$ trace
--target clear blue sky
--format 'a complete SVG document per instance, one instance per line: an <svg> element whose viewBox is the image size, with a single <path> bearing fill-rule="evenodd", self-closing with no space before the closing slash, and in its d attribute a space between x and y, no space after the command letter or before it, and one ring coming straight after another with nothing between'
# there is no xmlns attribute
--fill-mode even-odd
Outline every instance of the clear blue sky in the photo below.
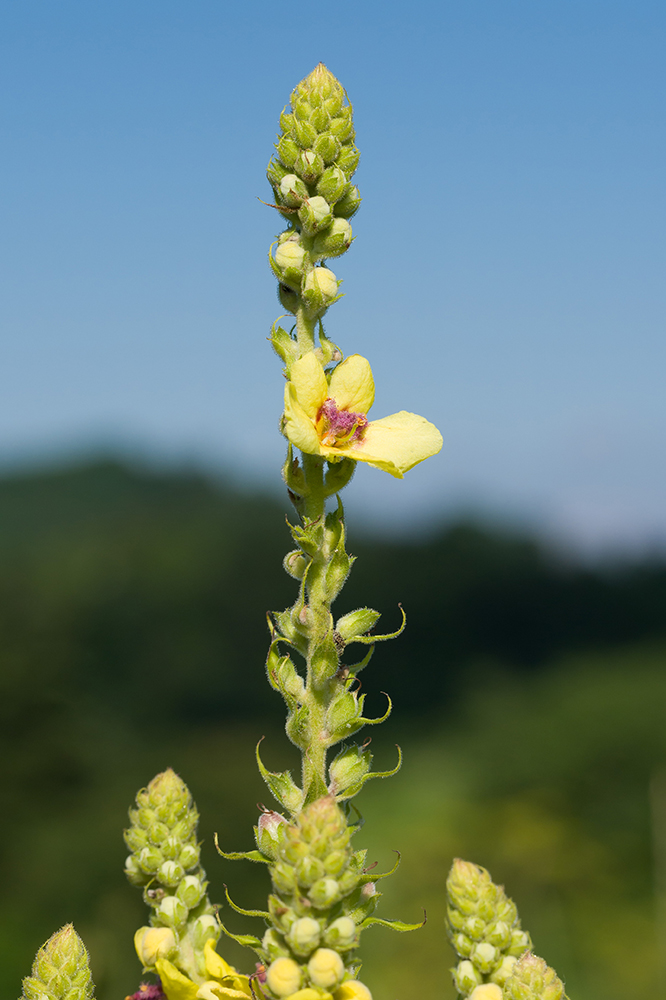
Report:
<svg viewBox="0 0 666 1000"><path fill-rule="evenodd" d="M277 229L277 216L256 199L269 195L264 173L282 107L294 85L321 59L343 81L354 104L362 159L357 179L364 198L351 251L335 265L347 296L329 315L328 332L347 351L369 356L378 382L376 416L411 408L437 423L445 438L443 453L397 482L371 468L359 470L350 499L357 512L378 512L387 523L411 525L422 515L450 512L464 503L525 518L585 543L639 544L666 536L665 159L666 5L638 0L505 0L291 3L149 0L4 0L0 5L0 338L0 460L7 462L105 443L218 466L230 463L259 479L278 475L284 445L276 429L281 403L279 365L264 340L280 310L265 254Z"/></svg>

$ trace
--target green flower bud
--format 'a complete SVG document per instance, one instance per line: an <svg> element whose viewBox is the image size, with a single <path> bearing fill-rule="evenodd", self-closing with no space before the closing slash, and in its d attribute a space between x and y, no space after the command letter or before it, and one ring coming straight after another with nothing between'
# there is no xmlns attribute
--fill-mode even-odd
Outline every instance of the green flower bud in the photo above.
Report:
<svg viewBox="0 0 666 1000"><path fill-rule="evenodd" d="M283 816L276 812L267 810L260 815L255 832L255 840L258 848L267 858L276 859L278 855L278 850L283 840L284 829L286 822Z"/></svg>
<svg viewBox="0 0 666 1000"><path fill-rule="evenodd" d="M335 214L339 217L349 219L354 215L360 206L361 200L359 189L355 186L350 186L341 198L335 205Z"/></svg>
<svg viewBox="0 0 666 1000"><path fill-rule="evenodd" d="M198 846L193 844L186 844L183 847L178 858L180 864L186 871L195 867L199 864L200 858L200 850Z"/></svg>
<svg viewBox="0 0 666 1000"><path fill-rule="evenodd" d="M470 958L475 966L483 975L487 975L493 970L497 963L498 955L497 949L493 945L485 941L475 945L472 950Z"/></svg>
<svg viewBox="0 0 666 1000"><path fill-rule="evenodd" d="M347 251L352 241L352 228L347 220L340 218L335 218L327 231L316 236L312 249L319 259L338 256Z"/></svg>
<svg viewBox="0 0 666 1000"><path fill-rule="evenodd" d="M479 917L474 916L464 919L463 928L464 933L474 941L479 941L484 938L487 926L486 921Z"/></svg>
<svg viewBox="0 0 666 1000"><path fill-rule="evenodd" d="M295 921L292 925L287 935L287 941L295 954L302 957L307 957L318 946L320 941L321 931L318 921L310 917L303 917Z"/></svg>
<svg viewBox="0 0 666 1000"><path fill-rule="evenodd" d="M317 195L304 201L299 209L298 215L302 225L304 233L310 237L321 231L328 228L332 222L332 215L331 208L328 203L323 197Z"/></svg>
<svg viewBox="0 0 666 1000"><path fill-rule="evenodd" d="M312 107L307 100L298 100L294 101L292 96L292 103L295 121L307 121L310 117L312 113Z"/></svg>
<svg viewBox="0 0 666 1000"><path fill-rule="evenodd" d="M173 931L166 927L141 927L134 936L134 944L137 955L144 968L153 969L158 959L171 958L177 950L177 941Z"/></svg>
<svg viewBox="0 0 666 1000"><path fill-rule="evenodd" d="M325 872L324 866L321 861L308 855L300 861L296 867L296 875L299 885L306 887L310 887L316 882L324 876Z"/></svg>
<svg viewBox="0 0 666 1000"><path fill-rule="evenodd" d="M337 622L335 628L345 642L349 642L353 638L364 635L374 626L380 617L380 613L372 609L363 607L341 617Z"/></svg>
<svg viewBox="0 0 666 1000"><path fill-rule="evenodd" d="M299 151L292 165L296 173L308 184L314 184L324 171L325 166L323 158L311 148Z"/></svg>
<svg viewBox="0 0 666 1000"><path fill-rule="evenodd" d="M269 929L265 933L262 939L262 947L266 961L271 962L280 957L288 957L289 953L277 931L273 929Z"/></svg>
<svg viewBox="0 0 666 1000"><path fill-rule="evenodd" d="M290 551L283 560L283 567L287 573L295 579L301 581L311 560L299 549Z"/></svg>
<svg viewBox="0 0 666 1000"><path fill-rule="evenodd" d="M528 933L517 928L512 931L508 953L518 958L526 951L530 949L532 945L531 938Z"/></svg>
<svg viewBox="0 0 666 1000"><path fill-rule="evenodd" d="M157 874L158 879L161 884L170 888L175 887L181 882L185 874L183 867L178 863L174 861L165 861L160 867Z"/></svg>
<svg viewBox="0 0 666 1000"><path fill-rule="evenodd" d="M124 832L124 836L125 842L129 850L136 852L140 851L143 847L147 846L147 835L145 830L140 827L136 826Z"/></svg>
<svg viewBox="0 0 666 1000"><path fill-rule="evenodd" d="M462 960L454 970L452 970L454 983L459 993L466 997L478 986L481 984L482 980L480 974L470 960Z"/></svg>
<svg viewBox="0 0 666 1000"><path fill-rule="evenodd" d="M355 922L349 916L343 916L332 922L325 932L324 940L325 944L337 951L346 950L355 946L357 942L357 932Z"/></svg>
<svg viewBox="0 0 666 1000"><path fill-rule="evenodd" d="M345 174L338 166L334 165L327 168L318 180L316 188L317 194L322 196L329 204L333 205L341 199L345 193L349 183Z"/></svg>
<svg viewBox="0 0 666 1000"><path fill-rule="evenodd" d="M278 280L295 289L299 289L302 281L303 275L308 263L308 256L302 246L296 240L290 240L278 246L273 257L268 259Z"/></svg>
<svg viewBox="0 0 666 1000"><path fill-rule="evenodd" d="M327 131L329 127L331 119L330 114L323 104L313 108L310 118L310 123L316 131L318 133L322 133Z"/></svg>
<svg viewBox="0 0 666 1000"><path fill-rule="evenodd" d="M297 207L307 198L309 193L307 187L297 175L292 173L284 176L281 180L279 186L279 191L281 203L289 207Z"/></svg>
<svg viewBox="0 0 666 1000"><path fill-rule="evenodd" d="M303 299L311 313L316 315L322 313L337 299L339 284L333 272L326 268L317 267L309 271L304 282L302 293Z"/></svg>
<svg viewBox="0 0 666 1000"><path fill-rule="evenodd" d="M137 865L143 871L147 873L156 872L160 867L163 861L163 856L160 850L151 846L147 846L141 850L136 858Z"/></svg>
<svg viewBox="0 0 666 1000"><path fill-rule="evenodd" d="M566 1000L563 984L553 969L548 966L544 960L530 953L526 953L514 965L512 976L504 983L502 995L506 1000Z"/></svg>
<svg viewBox="0 0 666 1000"><path fill-rule="evenodd" d="M269 163L267 170L267 177L271 185L274 189L278 189L283 178L285 176L289 173L289 169L277 159L273 158Z"/></svg>
<svg viewBox="0 0 666 1000"><path fill-rule="evenodd" d="M301 149L307 149L312 147L317 137L317 132L313 125L308 120L296 120L293 130L294 137Z"/></svg>
<svg viewBox="0 0 666 1000"><path fill-rule="evenodd" d="M512 975L517 959L515 956L506 955L490 977L492 982L498 984L499 986L503 986L507 979Z"/></svg>
<svg viewBox="0 0 666 1000"><path fill-rule="evenodd" d="M295 126L295 120L293 114L288 113L285 108L281 114L279 120L282 131L287 134L292 134Z"/></svg>
<svg viewBox="0 0 666 1000"><path fill-rule="evenodd" d="M283 136L279 141L276 147L278 157L283 166L287 168L293 168L300 153L299 147L293 139Z"/></svg>
<svg viewBox="0 0 666 1000"><path fill-rule="evenodd" d="M145 873L134 856L132 855L127 857L125 865L125 874L131 884L137 886L143 886L150 879L150 875Z"/></svg>
<svg viewBox="0 0 666 1000"><path fill-rule="evenodd" d="M278 998L285 998L299 989L302 977L301 969L293 959L286 957L279 957L273 961L266 971L266 983L270 991Z"/></svg>
<svg viewBox="0 0 666 1000"><path fill-rule="evenodd" d="M352 177L358 167L360 156L359 150L353 145L346 145L342 147L337 159L337 165L344 171L348 178Z"/></svg>
<svg viewBox="0 0 666 1000"><path fill-rule="evenodd" d="M188 909L186 905L179 899L175 896L165 896L161 901L155 912L155 919L166 926L173 928L179 928L187 921Z"/></svg>
<svg viewBox="0 0 666 1000"><path fill-rule="evenodd" d="M332 989L340 983L344 974L344 964L339 954L331 949L325 948L320 948L312 956L308 963L308 972L312 985L319 988L328 990Z"/></svg>
<svg viewBox="0 0 666 1000"><path fill-rule="evenodd" d="M279 863L271 868L271 876L275 887L278 892L282 894L288 895L297 891L297 882L293 868L289 865L283 863Z"/></svg>
<svg viewBox="0 0 666 1000"><path fill-rule="evenodd" d="M164 840L166 840L169 835L169 827L163 822L158 821L152 823L148 831L148 838L151 843L156 846L160 846Z"/></svg>
<svg viewBox="0 0 666 1000"><path fill-rule="evenodd" d="M319 155L327 166L335 162L338 158L342 149L340 141L328 132L317 136L312 144L313 151Z"/></svg>
<svg viewBox="0 0 666 1000"><path fill-rule="evenodd" d="M459 933L453 938L452 943L458 955L463 958L469 958L471 954L474 944L465 934Z"/></svg>
<svg viewBox="0 0 666 1000"><path fill-rule="evenodd" d="M23 980L23 1000L92 1000L94 989L90 971L88 954L82 942L70 923L56 933L39 949L33 963L31 975Z"/></svg>
<svg viewBox="0 0 666 1000"><path fill-rule="evenodd" d="M176 892L177 897L188 909L192 909L197 906L204 896L206 887L197 876L192 875L184 877Z"/></svg>
<svg viewBox="0 0 666 1000"><path fill-rule="evenodd" d="M210 940L217 941L221 933L221 929L218 922L212 914L202 914L191 923L189 929L189 936L195 948L198 952L202 952L207 941Z"/></svg>
<svg viewBox="0 0 666 1000"><path fill-rule="evenodd" d="M323 878L316 882L309 891L308 896L313 906L317 909L327 909L335 903L339 901L342 896L339 882L331 878Z"/></svg>

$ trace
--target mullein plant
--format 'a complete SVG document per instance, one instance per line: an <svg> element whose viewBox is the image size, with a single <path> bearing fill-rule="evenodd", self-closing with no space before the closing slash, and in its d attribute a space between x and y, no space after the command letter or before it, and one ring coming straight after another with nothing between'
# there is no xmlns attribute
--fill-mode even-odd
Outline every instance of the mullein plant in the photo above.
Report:
<svg viewBox="0 0 666 1000"><path fill-rule="evenodd" d="M391 771L373 772L369 745L349 742L364 726L380 724L391 712L390 700L382 718L366 718L357 675L368 665L376 643L396 637L404 627L386 635L374 632L380 613L364 606L335 620L331 608L355 561L346 551L344 510L339 496L361 461L398 478L442 448L441 433L423 417L403 411L375 420L368 417L375 395L370 362L357 353L345 356L324 332L323 316L340 297L340 282L325 263L349 250L360 193L352 181L359 160L350 105L344 88L322 63L295 88L280 118L281 131L267 172L273 204L285 226L268 252L282 306L293 319L289 330L275 322L270 340L284 367L284 409L280 427L288 443L283 475L296 515L290 529L295 547L284 558L284 568L299 584L293 607L268 615L270 643L266 666L269 684L283 697L287 709L286 734L303 756L300 776L268 770L257 747L257 766L279 808L261 812L254 830L256 849L220 855L265 864L272 884L265 911L247 911L226 898L232 909L264 922L257 935L237 935L221 921L210 900L197 837L198 813L185 783L171 769L159 774L139 793L125 834L127 879L142 890L150 920L135 933L134 944L145 974L154 977L140 986L134 1000L221 1000L231 997L273 1000L371 1000L370 990L359 978L358 948L362 931L375 923L402 932L422 927L376 916L379 876L366 866L366 852L351 843L362 822L350 803L369 779L395 774L402 760ZM448 934L458 960L451 973L459 995L472 1000L564 1000L564 988L553 970L531 953L530 937L521 927L515 905L482 867L456 860L448 878ZM91 1000L93 990L85 947L69 925L44 944L23 987L24 1000ZM254 952L249 973L236 970L216 950L222 933ZM355 658L351 646L362 647Z"/></svg>

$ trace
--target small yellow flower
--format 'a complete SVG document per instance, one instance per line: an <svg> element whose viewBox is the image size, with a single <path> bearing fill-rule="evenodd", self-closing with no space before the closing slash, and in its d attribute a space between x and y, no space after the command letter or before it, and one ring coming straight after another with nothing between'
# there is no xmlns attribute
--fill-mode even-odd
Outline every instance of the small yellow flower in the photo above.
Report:
<svg viewBox="0 0 666 1000"><path fill-rule="evenodd" d="M347 980L334 992L334 1000L373 1000L370 991L362 982L355 980Z"/></svg>
<svg viewBox="0 0 666 1000"><path fill-rule="evenodd" d="M441 435L435 426L418 415L404 411L370 422L366 416L374 401L374 382L369 362L360 355L352 355L336 367L328 380L322 365L313 352L309 352L293 364L285 391L285 409L281 429L290 442L307 454L319 455L332 462L345 458L363 462L381 469L398 478L421 461L439 452L443 444Z"/></svg>
<svg viewBox="0 0 666 1000"><path fill-rule="evenodd" d="M498 985L491 983L487 983L476 987L470 996L469 1000L502 1000L502 990Z"/></svg>

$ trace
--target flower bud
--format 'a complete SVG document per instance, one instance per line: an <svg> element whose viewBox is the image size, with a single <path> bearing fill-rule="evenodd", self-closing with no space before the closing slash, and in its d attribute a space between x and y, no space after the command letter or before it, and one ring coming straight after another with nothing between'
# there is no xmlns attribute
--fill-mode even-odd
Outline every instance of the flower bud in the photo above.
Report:
<svg viewBox="0 0 666 1000"><path fill-rule="evenodd" d="M274 189L278 189L282 178L289 173L289 169L278 160L274 158L268 163L267 174L268 181Z"/></svg>
<svg viewBox="0 0 666 1000"><path fill-rule="evenodd" d="M176 928L180 927L186 922L188 914L188 908L184 905L182 901L175 896L164 896L155 912L155 919L169 927Z"/></svg>
<svg viewBox="0 0 666 1000"><path fill-rule="evenodd" d="M347 916L341 916L330 924L325 933L324 940L327 945L337 950L345 950L355 946L357 939L357 932L355 923L351 917Z"/></svg>
<svg viewBox="0 0 666 1000"><path fill-rule="evenodd" d="M531 938L528 932L517 929L512 930L508 953L518 958L526 951L530 949L532 945Z"/></svg>
<svg viewBox="0 0 666 1000"><path fill-rule="evenodd" d="M328 203L332 205L340 200L343 196L349 184L348 180L344 172L336 165L328 166L319 179L316 188L317 194L325 198Z"/></svg>
<svg viewBox="0 0 666 1000"><path fill-rule="evenodd" d="M471 952L470 959L478 970L484 975L488 975L494 968L497 963L498 955L497 949L493 945L485 941L475 945Z"/></svg>
<svg viewBox="0 0 666 1000"><path fill-rule="evenodd" d="M341 143L353 138L353 126L351 118L343 116L332 119L329 128L329 132L338 139Z"/></svg>
<svg viewBox="0 0 666 1000"><path fill-rule="evenodd" d="M283 567L287 573L295 579L302 580L305 572L311 560L299 548L288 553L283 560Z"/></svg>
<svg viewBox="0 0 666 1000"><path fill-rule="evenodd" d="M279 141L276 147L278 157L281 163L287 168L292 168L296 162L300 152L299 148L295 141L287 136L283 136Z"/></svg>
<svg viewBox="0 0 666 1000"><path fill-rule="evenodd" d="M454 936L452 943L458 955L464 958L469 958L471 954L474 944L469 937L461 933Z"/></svg>
<svg viewBox="0 0 666 1000"><path fill-rule="evenodd" d="M279 863L271 868L271 878L276 889L279 893L287 895L293 893L297 890L297 883L293 867L284 863Z"/></svg>
<svg viewBox="0 0 666 1000"><path fill-rule="evenodd" d="M488 983L475 988L470 996L470 1000L502 1000L502 990L496 984Z"/></svg>
<svg viewBox="0 0 666 1000"><path fill-rule="evenodd" d="M512 975L517 959L515 956L506 955L500 964L495 970L490 977L492 982L498 984L499 986L503 986L507 979Z"/></svg>
<svg viewBox="0 0 666 1000"><path fill-rule="evenodd" d="M308 855L300 861L296 867L296 875L299 885L306 887L310 887L324 876L325 872L324 866L321 861Z"/></svg>
<svg viewBox="0 0 666 1000"><path fill-rule="evenodd" d="M278 280L291 287L299 290L307 262L307 255L300 243L291 240L278 246L274 256L269 260Z"/></svg>
<svg viewBox="0 0 666 1000"><path fill-rule="evenodd" d="M298 215L302 225L304 233L309 236L315 235L319 231L327 229L332 224L332 214L330 204L322 197L317 195L304 201L299 210Z"/></svg>
<svg viewBox="0 0 666 1000"><path fill-rule="evenodd" d="M88 954L83 943L70 923L53 935L38 951L32 966L31 975L23 980L23 1000L86 1000L92 1000L94 988L90 972Z"/></svg>
<svg viewBox="0 0 666 1000"><path fill-rule="evenodd" d="M305 957L310 954L319 944L321 934L319 922L310 917L304 917L294 921L287 935L287 940L294 953L300 956Z"/></svg>
<svg viewBox="0 0 666 1000"><path fill-rule="evenodd" d="M164 822L153 822L148 832L148 838L151 843L158 846L169 836L169 828Z"/></svg>
<svg viewBox="0 0 666 1000"><path fill-rule="evenodd" d="M296 173L308 184L314 184L324 171L325 165L321 156L312 149L307 149L299 151L294 161L291 165Z"/></svg>
<svg viewBox="0 0 666 1000"><path fill-rule="evenodd" d="M293 959L286 957L279 957L272 962L266 972L266 983L271 992L278 998L285 998L296 991L301 986L301 969Z"/></svg>
<svg viewBox="0 0 666 1000"><path fill-rule="evenodd" d="M303 299L311 313L320 314L338 297L338 290L339 284L333 272L326 268L316 266L307 275L303 286L302 295Z"/></svg>
<svg viewBox="0 0 666 1000"><path fill-rule="evenodd" d="M313 150L319 155L327 166L335 162L339 155L342 147L339 140L329 133L317 135L312 144Z"/></svg>
<svg viewBox="0 0 666 1000"><path fill-rule="evenodd" d="M282 815L273 811L264 811L259 817L257 826L255 830L255 838L258 849L266 856L274 860L277 858L277 852L283 837L284 828L286 821Z"/></svg>
<svg viewBox="0 0 666 1000"><path fill-rule="evenodd" d="M170 860L163 863L158 870L157 877L160 883L170 888L176 887L181 881L185 874L183 867L179 863Z"/></svg>
<svg viewBox="0 0 666 1000"><path fill-rule="evenodd" d="M177 898L189 909L195 908L204 896L206 887L197 876L191 875L183 878L176 892Z"/></svg>
<svg viewBox="0 0 666 1000"><path fill-rule="evenodd" d="M215 917L210 914L203 914L195 919L189 928L189 936L195 948L200 952L202 952L207 941L212 940L216 942L220 935L221 929Z"/></svg>
<svg viewBox="0 0 666 1000"><path fill-rule="evenodd" d="M312 956L308 963L308 972L312 985L323 989L330 990L339 984L344 974L344 964L339 954L334 950L327 948L320 948Z"/></svg>
<svg viewBox="0 0 666 1000"><path fill-rule="evenodd" d="M345 642L349 642L353 638L363 635L371 629L376 623L380 617L380 613L370 608L364 607L344 615L337 622L335 628Z"/></svg>
<svg viewBox="0 0 666 1000"><path fill-rule="evenodd" d="M280 181L279 190L282 204L291 207L298 207L308 196L308 191L306 186L303 182L297 175L292 173L284 176Z"/></svg>
<svg viewBox="0 0 666 1000"><path fill-rule="evenodd" d="M310 117L310 122L318 134L328 131L331 119L329 113L323 105L314 108Z"/></svg>
<svg viewBox="0 0 666 1000"><path fill-rule="evenodd" d="M271 962L280 957L288 957L289 953L280 936L276 930L271 928L266 931L262 939L262 947L266 957L267 961Z"/></svg>
<svg viewBox="0 0 666 1000"><path fill-rule="evenodd" d="M455 986L460 994L467 996L482 982L480 974L479 974L470 960L462 960L452 972Z"/></svg>
<svg viewBox="0 0 666 1000"><path fill-rule="evenodd" d="M308 896L313 906L317 909L327 909L341 898L340 885L337 880L330 878L324 878L316 882L309 891Z"/></svg>
<svg viewBox="0 0 666 1000"><path fill-rule="evenodd" d="M354 145L344 145L337 158L337 165L344 171L348 178L351 178L357 169L360 157L360 152Z"/></svg>
<svg viewBox="0 0 666 1000"><path fill-rule="evenodd" d="M140 851L136 859L137 863L141 870L147 873L153 873L157 871L163 862L163 856L160 850L152 846L147 846Z"/></svg>
<svg viewBox="0 0 666 1000"><path fill-rule="evenodd" d="M187 871L195 867L199 864L200 856L200 851L199 847L193 844L187 844L183 846L178 859L182 867Z"/></svg>
<svg viewBox="0 0 666 1000"><path fill-rule="evenodd" d="M321 259L340 255L348 250L352 240L352 228L347 220L340 218L334 218L329 228L324 232L316 236L313 246L314 253Z"/></svg>
<svg viewBox="0 0 666 1000"><path fill-rule="evenodd" d="M544 960L528 952L521 957L514 966L513 973L503 986L502 996L508 1000L565 1000L563 984L553 969L548 966Z"/></svg>
<svg viewBox="0 0 666 1000"><path fill-rule="evenodd" d="M317 133L310 121L302 120L296 120L294 125L293 134L296 141L303 150L312 147L317 137Z"/></svg>
<svg viewBox="0 0 666 1000"><path fill-rule="evenodd" d="M363 984L359 981L355 980L347 980L340 985L336 990L334 994L334 1000L372 1000L372 996L370 990Z"/></svg>
<svg viewBox="0 0 666 1000"><path fill-rule="evenodd" d="M125 874L131 884L137 886L144 886L149 879L151 877L141 869L136 858L132 855L129 855L126 860L125 867Z"/></svg>
<svg viewBox="0 0 666 1000"><path fill-rule="evenodd" d="M134 936L134 944L137 955L144 968L153 968L158 959L169 959L177 949L177 940L172 929L165 927L141 927Z"/></svg>
<svg viewBox="0 0 666 1000"><path fill-rule="evenodd" d="M355 214L359 207L361 202L361 197L358 187L354 186L350 186L335 205L335 215L344 218L349 219Z"/></svg>

